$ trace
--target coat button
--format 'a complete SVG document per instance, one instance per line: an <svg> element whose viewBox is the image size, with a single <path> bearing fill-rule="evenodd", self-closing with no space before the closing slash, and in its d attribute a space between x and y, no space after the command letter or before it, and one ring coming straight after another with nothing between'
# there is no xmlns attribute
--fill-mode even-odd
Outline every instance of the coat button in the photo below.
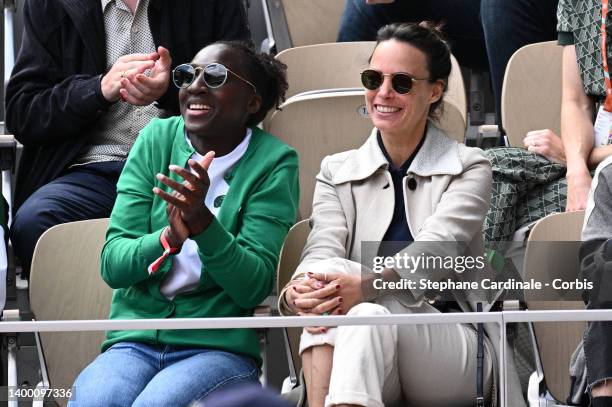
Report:
<svg viewBox="0 0 612 407"><path fill-rule="evenodd" d="M413 178L409 178L407 184L408 185L408 189L412 191L416 190L417 186L417 183L415 179Z"/></svg>

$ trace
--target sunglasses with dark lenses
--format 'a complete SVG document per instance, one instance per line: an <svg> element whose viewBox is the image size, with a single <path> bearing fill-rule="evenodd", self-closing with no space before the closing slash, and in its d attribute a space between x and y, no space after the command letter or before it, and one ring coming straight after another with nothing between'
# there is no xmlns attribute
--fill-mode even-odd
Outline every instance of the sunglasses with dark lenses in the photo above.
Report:
<svg viewBox="0 0 612 407"><path fill-rule="evenodd" d="M364 87L369 90L376 90L380 88L384 81L384 77L387 76L391 77L392 88L399 94L406 94L411 91L415 82L423 80L428 80L428 78L415 78L405 73L400 73L384 74L378 71L371 69L361 72L361 81Z"/></svg>
<svg viewBox="0 0 612 407"><path fill-rule="evenodd" d="M202 74L202 80L207 87L213 89L219 88L227 82L228 77L228 73L230 73L238 78L252 87L255 93L257 93L254 85L249 81L232 71L222 64L218 63L211 63L203 67L191 64L182 64L176 67L172 72L172 80L176 87L186 89Z"/></svg>

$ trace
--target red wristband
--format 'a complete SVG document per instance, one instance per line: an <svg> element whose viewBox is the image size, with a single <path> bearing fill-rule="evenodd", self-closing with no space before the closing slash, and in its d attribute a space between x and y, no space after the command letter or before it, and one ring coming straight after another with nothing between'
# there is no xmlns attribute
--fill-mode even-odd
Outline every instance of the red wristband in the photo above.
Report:
<svg viewBox="0 0 612 407"><path fill-rule="evenodd" d="M170 256L168 255L174 254L180 251L180 248L171 247L166 237L166 231L168 228L167 226L160 235L160 242L164 250L161 256L157 259L151 264L149 265L147 270L150 275L156 272L164 261Z"/></svg>

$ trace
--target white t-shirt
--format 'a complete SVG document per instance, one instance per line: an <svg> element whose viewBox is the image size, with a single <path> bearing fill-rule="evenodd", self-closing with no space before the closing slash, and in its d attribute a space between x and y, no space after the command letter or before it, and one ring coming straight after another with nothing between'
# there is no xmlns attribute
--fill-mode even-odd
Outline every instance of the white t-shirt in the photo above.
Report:
<svg viewBox="0 0 612 407"><path fill-rule="evenodd" d="M183 244L181 250L173 259L173 264L171 269L165 277L160 286L160 292L169 299L173 299L178 294L193 290L199 285L203 265L200 259L196 242L188 238ZM205 204L215 217L218 213L223 199L228 194L229 186L224 178L242 158L248 147L252 132L249 128L243 141L231 152L223 156L214 158L208 170L210 185L205 198ZM204 157L195 151L190 159L199 161ZM189 139L185 134L187 142L191 147Z"/></svg>

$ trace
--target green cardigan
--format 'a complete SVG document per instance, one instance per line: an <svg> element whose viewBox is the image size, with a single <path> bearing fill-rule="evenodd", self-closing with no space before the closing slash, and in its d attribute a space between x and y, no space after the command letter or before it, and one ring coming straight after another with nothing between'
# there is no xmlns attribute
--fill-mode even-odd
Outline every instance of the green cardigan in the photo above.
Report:
<svg viewBox="0 0 612 407"><path fill-rule="evenodd" d="M117 185L118 195L112 213L101 260L101 275L105 282L114 289L110 313L110 319L195 318L251 316L253 309L269 295L273 287L278 256L286 234L296 218L299 196L298 161L296 152L276 138L254 126L247 152L225 178L230 187L216 218L202 233L191 238L197 243L203 266L199 287L193 291L179 294L171 301L160 293L160 283L173 264L170 256L153 276L148 274L147 267L161 255L163 250L159 240L162 229L167 226L166 203L151 192L154 185L167 191L167 187L156 180L155 176L159 171L178 181L176 174L167 171L170 164L185 166L194 151L185 140L183 119L179 116L166 119L154 119L142 130L131 151ZM101 350L121 341L133 341L165 345L212 348L248 355L261 363L257 335L253 329L222 329L216 330L165 330L109 331Z"/></svg>

